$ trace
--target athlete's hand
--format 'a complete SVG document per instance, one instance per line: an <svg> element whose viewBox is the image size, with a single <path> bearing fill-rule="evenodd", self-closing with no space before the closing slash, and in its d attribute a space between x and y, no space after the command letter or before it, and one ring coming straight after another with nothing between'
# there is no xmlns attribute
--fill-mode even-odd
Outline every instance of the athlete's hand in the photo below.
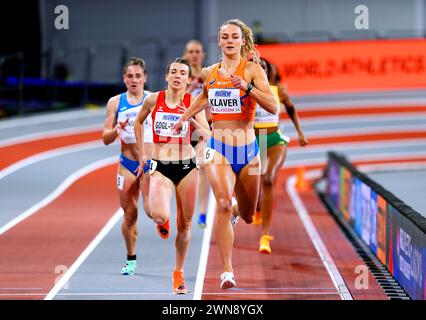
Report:
<svg viewBox="0 0 426 320"><path fill-rule="evenodd" d="M302 132L298 134L298 139L300 146L304 147L309 144L307 137L306 139L304 135Z"/></svg>
<svg viewBox="0 0 426 320"><path fill-rule="evenodd" d="M244 91L246 91L248 87L248 86L247 82L240 77L241 76L236 76L231 74L231 81L234 87L235 87Z"/></svg>
<svg viewBox="0 0 426 320"><path fill-rule="evenodd" d="M183 128L183 122L181 119L175 123L171 128L172 134L175 135L179 135L181 132Z"/></svg>
<svg viewBox="0 0 426 320"><path fill-rule="evenodd" d="M116 126L116 130L117 134L119 134L121 130L127 131L126 128L126 126L129 120L129 118L126 118L126 120L124 122L120 121L119 120Z"/></svg>
<svg viewBox="0 0 426 320"><path fill-rule="evenodd" d="M147 166L147 157L145 153L143 153L142 156L140 156L139 166L138 167L134 172L135 173L137 173L137 178L138 178L142 177L144 173L143 170L145 166L146 164Z"/></svg>

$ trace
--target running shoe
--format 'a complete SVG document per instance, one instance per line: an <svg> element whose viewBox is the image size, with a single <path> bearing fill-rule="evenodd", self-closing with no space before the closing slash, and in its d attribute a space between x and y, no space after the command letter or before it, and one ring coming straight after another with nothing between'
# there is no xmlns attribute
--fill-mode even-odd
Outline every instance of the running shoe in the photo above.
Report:
<svg viewBox="0 0 426 320"><path fill-rule="evenodd" d="M273 240L274 237L270 235L264 235L260 237L259 244L259 252L262 253L270 254L271 252L270 241Z"/></svg>
<svg viewBox="0 0 426 320"><path fill-rule="evenodd" d="M127 260L126 264L125 265L121 270L121 274L124 275L133 275L135 274L135 270L137 266L137 264L136 260Z"/></svg>
<svg viewBox="0 0 426 320"><path fill-rule="evenodd" d="M169 237L170 223L168 219L164 224L157 224L157 231L161 238L166 239Z"/></svg>
<svg viewBox="0 0 426 320"><path fill-rule="evenodd" d="M238 211L236 210L232 210L231 217L231 221L232 227L235 227L239 220L239 215L235 216L234 215L234 211ZM231 201L232 205L232 209L233 208L238 205L237 201L235 197L232 197Z"/></svg>
<svg viewBox="0 0 426 320"><path fill-rule="evenodd" d="M232 227L235 227L236 225L239 221L239 216L235 216L231 215L231 221Z"/></svg>
<svg viewBox="0 0 426 320"><path fill-rule="evenodd" d="M174 271L173 274L173 294L185 294L187 293L187 289L184 277L183 276L183 271Z"/></svg>
<svg viewBox="0 0 426 320"><path fill-rule="evenodd" d="M263 225L262 224L262 212L260 211L256 211L256 212L253 217L253 224L257 226Z"/></svg>
<svg viewBox="0 0 426 320"><path fill-rule="evenodd" d="M206 214L200 213L198 219L198 223L199 227L203 229L206 228Z"/></svg>
<svg viewBox="0 0 426 320"><path fill-rule="evenodd" d="M236 284L234 276L235 275L231 272L223 272L220 278L221 280L221 288L224 289L228 289L234 287Z"/></svg>

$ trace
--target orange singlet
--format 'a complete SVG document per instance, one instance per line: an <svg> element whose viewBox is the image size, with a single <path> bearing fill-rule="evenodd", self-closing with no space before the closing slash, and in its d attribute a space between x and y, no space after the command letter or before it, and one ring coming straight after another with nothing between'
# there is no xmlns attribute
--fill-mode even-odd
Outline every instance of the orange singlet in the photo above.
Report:
<svg viewBox="0 0 426 320"><path fill-rule="evenodd" d="M233 85L230 77L226 78L222 77L219 72L220 64L219 62L211 72L208 77L206 83L206 89L208 93L208 101L211 108L212 122L216 121L229 120L239 121L243 120L248 121L254 121L256 106L255 100L250 98L244 91L236 88ZM244 79L245 68L248 60L241 60L241 61L234 75L237 75Z"/></svg>

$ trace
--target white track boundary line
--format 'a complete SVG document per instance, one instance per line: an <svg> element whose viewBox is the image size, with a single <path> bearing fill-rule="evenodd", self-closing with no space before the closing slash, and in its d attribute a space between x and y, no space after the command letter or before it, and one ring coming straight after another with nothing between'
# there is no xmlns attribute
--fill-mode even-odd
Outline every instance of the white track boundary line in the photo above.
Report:
<svg viewBox="0 0 426 320"><path fill-rule="evenodd" d="M62 156L68 154L97 148L104 147L103 143L99 141L91 141L72 145L58 148L36 154L32 156L23 159L19 161L14 163L0 171L0 180L9 175L25 167L44 160L59 156Z"/></svg>
<svg viewBox="0 0 426 320"><path fill-rule="evenodd" d="M69 176L51 193L42 200L35 204L31 207L16 217L0 228L0 236L15 226L41 209L49 204L57 198L68 188L79 179L88 174L103 167L117 163L117 157L113 156L97 161L82 168L78 170Z"/></svg>
<svg viewBox="0 0 426 320"><path fill-rule="evenodd" d="M323 291L319 292L311 291L313 292L288 292L290 291L282 292L233 292L232 290L228 290L226 293L222 292L206 292L205 295L224 295L222 296L238 295L242 296L247 295L287 295L340 295L335 290L328 292ZM105 296L109 297L114 296L142 296L165 295L176 296L175 294L168 292L102 292L98 293L94 292L95 293L57 293L54 295L58 297L71 296L69 297L78 296L78 297L85 296ZM46 293L21 293L23 294L15 293L11 293L9 294L0 294L0 297L5 296L46 296ZM52 298L48 299L46 298L43 300L52 300ZM187 294L191 294L190 290Z"/></svg>
<svg viewBox="0 0 426 320"><path fill-rule="evenodd" d="M89 125L79 126L67 128L49 130L32 133L12 138L8 138L0 141L0 148L7 147L12 145L30 142L37 140L40 140L55 137L61 137L79 134L94 132L101 130L104 127L100 124L91 124ZM98 137L101 139L101 136Z"/></svg>
<svg viewBox="0 0 426 320"><path fill-rule="evenodd" d="M286 189L300 219L324 265L332 280L342 300L353 300L344 280L333 260L320 236L309 215L295 188L296 178L294 174L287 179L286 185ZM315 170L319 173L321 171Z"/></svg>
<svg viewBox="0 0 426 320"><path fill-rule="evenodd" d="M204 281L207 265L211 239L214 222L216 205L215 204L215 197L210 187L207 217L207 227L204 231L203 239L198 267L198 269L194 291L193 300L201 300L202 293L203 289Z"/></svg>
<svg viewBox="0 0 426 320"><path fill-rule="evenodd" d="M53 122L65 121L72 120L92 118L104 116L105 112L103 107L98 109L84 109L71 111L59 112L53 112L45 114L37 115L21 118L16 117L12 119L6 119L0 121L0 130L13 128L26 126L30 126L42 124L50 124Z"/></svg>
<svg viewBox="0 0 426 320"><path fill-rule="evenodd" d="M84 262L91 253L103 239L112 229L121 218L123 215L123 211L120 207L115 213L109 220L107 223L81 254L77 259L72 265L59 280L46 296L43 300L51 300L55 297L65 284L69 281L72 276L77 270Z"/></svg>

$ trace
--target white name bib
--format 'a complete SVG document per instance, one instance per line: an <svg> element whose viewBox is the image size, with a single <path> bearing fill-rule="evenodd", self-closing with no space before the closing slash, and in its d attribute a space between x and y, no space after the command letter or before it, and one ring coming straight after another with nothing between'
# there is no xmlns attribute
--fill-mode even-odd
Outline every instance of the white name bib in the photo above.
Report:
<svg viewBox="0 0 426 320"><path fill-rule="evenodd" d="M140 109L140 107L135 107L119 113L119 116L117 120L123 122L127 120L125 119L129 119L125 127L125 130L120 130L119 133L120 138L123 142L127 144L131 144L136 143L136 139L134 133L134 124L137 116Z"/></svg>
<svg viewBox="0 0 426 320"><path fill-rule="evenodd" d="M258 105L257 105L255 113L255 123L258 124L266 123L271 124L278 124L279 122L279 116L278 112L274 114L267 111Z"/></svg>
<svg viewBox="0 0 426 320"><path fill-rule="evenodd" d="M155 118L153 125L154 131L157 135L167 137L175 137L177 138L186 136L189 125L187 120L183 123L183 127L180 134L174 135L171 129L174 124L179 121L182 115L176 114L175 113L157 112Z"/></svg>
<svg viewBox="0 0 426 320"><path fill-rule="evenodd" d="M221 89L217 88L212 88L214 89L209 89L208 94L208 98L212 113L232 114L237 113L241 113L241 107L240 90L236 88L225 88Z"/></svg>

